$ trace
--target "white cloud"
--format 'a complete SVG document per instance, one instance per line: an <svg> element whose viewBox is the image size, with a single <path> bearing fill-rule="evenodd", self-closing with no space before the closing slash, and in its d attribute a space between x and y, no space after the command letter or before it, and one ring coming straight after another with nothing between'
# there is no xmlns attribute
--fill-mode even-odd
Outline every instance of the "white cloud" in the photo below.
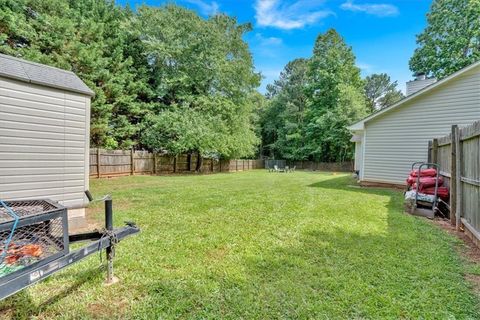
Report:
<svg viewBox="0 0 480 320"><path fill-rule="evenodd" d="M258 41L260 46L277 46L283 44L283 40L281 38L275 37L265 37L260 33L256 33L255 37Z"/></svg>
<svg viewBox="0 0 480 320"><path fill-rule="evenodd" d="M183 0L187 3L193 4L193 5L197 6L202 14L209 15L213 15L217 14L219 10L219 6L217 2L213 1L209 2L202 0Z"/></svg>
<svg viewBox="0 0 480 320"><path fill-rule="evenodd" d="M286 30L296 29L301 28L307 25L311 25L316 23L321 19L334 14L329 10L319 9L319 6L325 1L319 0L301 0L288 3L280 3L283 1L277 0L257 0L255 4L256 17L257 25L265 27L273 27Z"/></svg>
<svg viewBox="0 0 480 320"><path fill-rule="evenodd" d="M389 4L370 4L372 3L364 4L356 4L353 0L349 0L342 4L340 8L346 10L356 12L362 12L373 15L380 16L378 17L396 16L399 14L399 10L396 6Z"/></svg>

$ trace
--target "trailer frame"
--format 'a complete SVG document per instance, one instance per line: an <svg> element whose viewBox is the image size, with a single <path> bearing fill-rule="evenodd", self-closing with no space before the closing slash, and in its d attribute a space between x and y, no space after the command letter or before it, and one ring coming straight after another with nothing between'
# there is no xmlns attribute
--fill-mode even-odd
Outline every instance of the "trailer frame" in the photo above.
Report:
<svg viewBox="0 0 480 320"><path fill-rule="evenodd" d="M114 282L113 269L114 249L116 244L123 239L129 236L140 232L140 229L132 222L127 222L124 227L113 229L113 206L111 196L103 198L105 205L105 228L102 230L97 230L83 233L68 235L68 243L73 243L87 241L91 242L75 251L69 251L61 256L55 256L55 258L37 266L33 265L17 271L14 277L9 277L0 283L0 301L30 286L87 257L102 250L106 250L107 262L107 278L106 283L110 284Z"/></svg>

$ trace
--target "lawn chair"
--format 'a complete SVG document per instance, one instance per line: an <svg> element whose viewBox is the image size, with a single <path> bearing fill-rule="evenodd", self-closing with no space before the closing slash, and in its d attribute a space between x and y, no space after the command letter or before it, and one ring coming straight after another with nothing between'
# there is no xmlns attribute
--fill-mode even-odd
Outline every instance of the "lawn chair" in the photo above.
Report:
<svg viewBox="0 0 480 320"><path fill-rule="evenodd" d="M284 170L287 174L288 173L290 169L289 166L285 166Z"/></svg>
<svg viewBox="0 0 480 320"><path fill-rule="evenodd" d="M277 165L274 165L274 172L280 172L280 171Z"/></svg>
<svg viewBox="0 0 480 320"><path fill-rule="evenodd" d="M294 167L290 169L291 172L295 172L296 166L292 166Z"/></svg>

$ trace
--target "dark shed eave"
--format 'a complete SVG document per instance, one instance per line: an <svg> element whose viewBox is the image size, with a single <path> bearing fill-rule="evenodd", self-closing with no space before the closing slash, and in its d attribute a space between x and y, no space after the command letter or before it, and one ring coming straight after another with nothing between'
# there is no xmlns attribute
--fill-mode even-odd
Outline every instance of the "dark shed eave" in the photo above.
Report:
<svg viewBox="0 0 480 320"><path fill-rule="evenodd" d="M30 83L82 94L92 97L96 94L73 72L25 60L2 54L0 54L0 76L3 77Z"/></svg>

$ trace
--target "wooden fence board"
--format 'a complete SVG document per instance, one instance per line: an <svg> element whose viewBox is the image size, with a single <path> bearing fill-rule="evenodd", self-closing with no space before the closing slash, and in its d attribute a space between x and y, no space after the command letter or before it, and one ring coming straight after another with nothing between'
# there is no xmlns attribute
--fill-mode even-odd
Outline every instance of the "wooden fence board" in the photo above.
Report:
<svg viewBox="0 0 480 320"><path fill-rule="evenodd" d="M450 191L451 195L450 199L451 203L452 215L456 215L454 220L451 216L451 222L459 228L461 223L466 224L467 229L476 231L467 233L474 236L480 234L480 120L471 125L460 129L456 126L452 126L452 134L441 138L435 139L429 143L429 155L431 152L431 159L436 161L439 164L441 173L447 178L446 181L450 183L451 189ZM450 181L449 178L455 179Z"/></svg>
<svg viewBox="0 0 480 320"><path fill-rule="evenodd" d="M107 150L92 148L89 155L90 163L89 165L91 177L110 177L137 174L161 174L184 173L195 172L197 161L197 155L178 155L177 157L165 154L155 154L145 151L117 150ZM228 160L202 159L201 171L205 173L224 172L231 172L263 168L263 160Z"/></svg>
<svg viewBox="0 0 480 320"><path fill-rule="evenodd" d="M117 150L107 150L92 148L90 151L90 177L108 177L138 174L166 174L195 172L197 161L197 157L194 153L190 157L187 155L180 155L176 156L165 154L155 154L145 151ZM239 159L227 160L203 159L202 164L202 172L207 173L244 171L265 168L265 161L260 159ZM320 163L309 161L297 161L289 164L290 167L296 166L296 169L302 169L324 171L351 172L353 168L352 162L336 163Z"/></svg>

